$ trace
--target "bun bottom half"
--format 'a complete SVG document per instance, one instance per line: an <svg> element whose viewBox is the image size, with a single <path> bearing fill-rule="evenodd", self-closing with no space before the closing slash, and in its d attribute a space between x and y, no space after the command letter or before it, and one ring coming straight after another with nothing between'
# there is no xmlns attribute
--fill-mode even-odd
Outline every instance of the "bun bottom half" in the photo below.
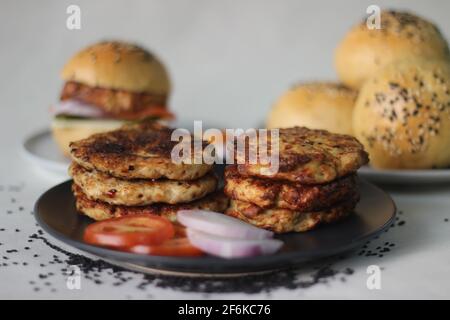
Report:
<svg viewBox="0 0 450 320"><path fill-rule="evenodd" d="M118 128L125 124L125 121L115 120L91 119L64 119L54 118L51 125L52 136L61 151L66 157L70 157L70 151L69 144L74 141L84 139L94 134L113 130Z"/></svg>

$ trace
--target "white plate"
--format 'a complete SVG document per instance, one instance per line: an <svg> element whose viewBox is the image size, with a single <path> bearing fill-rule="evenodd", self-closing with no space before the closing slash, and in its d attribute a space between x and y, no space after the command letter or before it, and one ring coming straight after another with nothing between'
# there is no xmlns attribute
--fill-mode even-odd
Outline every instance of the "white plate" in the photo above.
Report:
<svg viewBox="0 0 450 320"><path fill-rule="evenodd" d="M50 130L47 129L36 133L25 139L22 146L25 157L40 168L62 175L67 175L67 172L70 161L68 158L64 157L58 148L52 137Z"/></svg>
<svg viewBox="0 0 450 320"><path fill-rule="evenodd" d="M358 170L359 175L364 178L370 181L377 183L402 184L423 183L437 183L450 182L450 169L435 169L413 170L391 170L375 169L368 166L364 166Z"/></svg>

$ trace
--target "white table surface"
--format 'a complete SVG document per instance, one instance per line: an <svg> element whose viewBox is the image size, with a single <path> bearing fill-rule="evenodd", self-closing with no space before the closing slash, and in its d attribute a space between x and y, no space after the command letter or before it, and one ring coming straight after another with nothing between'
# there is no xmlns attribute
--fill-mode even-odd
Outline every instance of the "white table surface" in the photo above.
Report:
<svg viewBox="0 0 450 320"><path fill-rule="evenodd" d="M224 288L215 293L188 290L204 282L194 281L175 284L163 278L145 279L143 275L129 272L118 274L110 269L82 274L80 290L69 290L66 285L67 275L61 270L75 263L75 259L53 249L40 240L28 238L39 231L31 214L35 200L46 189L66 179L35 168L20 155L20 145L25 136L49 125L48 106L57 99L62 83L57 74L65 60L82 45L103 38L118 37L138 41L154 49L169 65L175 86L172 107L182 120L188 123L195 119L202 119L209 124L227 127L251 127L262 122L273 100L294 81L313 79L333 79L332 50L347 28L364 14L367 4L363 1L347 1L339 7L335 1L272 1L263 5L256 1L246 1L238 6L217 1L192 1L188 2L162 1L111 2L55 1L3 1L0 5L0 95L2 99L0 109L0 298L34 298L43 299L150 298L186 299L193 298L245 299L272 298L286 299L387 298L450 298L450 221L450 186L388 188L402 214L398 217L402 223L369 244L369 250L380 251L386 242L396 244L383 257L358 255L359 249L340 260L324 261L300 268L296 275L284 275L289 280L280 280L281 287L273 288L276 276L266 276L259 279L268 290L251 294L241 292L223 293ZM449 33L450 23L446 16L450 8L450 3L442 1L378 1L381 6L407 7L437 21L445 35ZM65 30L65 9L69 3L79 3L82 9L82 31ZM302 287L313 276L315 266L324 266L329 263L336 275L306 288ZM368 266L374 264L381 268L381 290L369 290L366 285ZM51 243L71 252L77 252L45 234ZM290 282L294 288L285 287Z"/></svg>

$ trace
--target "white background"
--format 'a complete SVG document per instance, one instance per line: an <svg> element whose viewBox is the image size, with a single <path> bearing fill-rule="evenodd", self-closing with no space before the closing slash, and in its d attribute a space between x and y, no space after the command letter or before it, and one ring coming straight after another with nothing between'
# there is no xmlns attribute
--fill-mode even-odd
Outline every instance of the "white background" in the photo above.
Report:
<svg viewBox="0 0 450 320"><path fill-rule="evenodd" d="M236 1L200 0L182 1L178 0L116 1L2 1L0 9L0 37L1 41L0 60L0 95L2 99L2 121L12 122L21 130L16 130L18 135L32 128L46 125L49 120L47 109L52 102L57 101L62 84L59 73L65 62L80 48L98 40L116 38L140 43L155 52L167 65L173 80L174 90L170 104L180 119L189 123L194 119L201 119L211 124L232 127L250 127L262 123L272 104L282 92L298 81L336 79L332 52L349 27L364 17L367 6L374 3L383 8L408 8L436 22L446 36L450 34L450 2L445 0L425 1L348 1L298 0L266 1L250 0ZM82 29L69 31L66 27L66 9L69 4L79 4L82 12Z"/></svg>
<svg viewBox="0 0 450 320"><path fill-rule="evenodd" d="M9 193L2 193L0 200L0 224L10 228L20 225L31 233L34 229L34 222L29 214L38 195L61 179L36 170L18 155L23 136L49 125L48 107L57 100L62 84L59 72L66 60L81 47L98 40L115 38L137 42L149 48L167 64L173 81L174 91L169 103L183 124L199 118L211 125L226 127L249 127L261 124L275 99L286 89L297 81L336 79L333 63L333 50L348 28L364 16L367 5L376 4L384 8L407 8L436 22L446 36L450 36L450 1L292 1L225 1L207 0L177 1L2 1L0 5L0 177L2 185L23 184L24 188L17 200L25 206L27 214L6 215L5 211L12 206ZM448 187L424 188L413 186L407 191L397 189L392 193L400 209L405 212L407 224L387 234L381 241L395 240L399 247L382 261L384 276L383 291L367 291L365 268L376 260L355 257L345 263L357 271L346 283L337 282L303 291L276 290L269 295L247 296L242 294L210 296L218 298L386 298L449 298L450 282L448 275L450 256L447 244L450 238L449 225L442 222L449 217L449 191ZM40 269L32 263L26 268L9 266L0 270L0 298L103 298L144 297L132 287L116 290L106 286L100 287L88 283L80 293L61 289L56 294L46 291L34 292L28 281L35 278ZM82 30L66 30L66 9L69 4L79 4L82 12ZM201 294L189 294L167 289L151 289L152 297L171 298L203 298ZM0 242L24 242L17 233L0 234ZM34 248L42 257L53 254L46 246ZM0 253L7 249L2 245Z"/></svg>

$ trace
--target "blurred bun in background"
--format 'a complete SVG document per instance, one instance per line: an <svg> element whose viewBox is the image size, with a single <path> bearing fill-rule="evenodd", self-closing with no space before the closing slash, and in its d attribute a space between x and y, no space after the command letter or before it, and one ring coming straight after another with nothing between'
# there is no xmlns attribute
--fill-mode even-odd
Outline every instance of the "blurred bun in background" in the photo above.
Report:
<svg viewBox="0 0 450 320"><path fill-rule="evenodd" d="M170 90L170 84L167 72L161 62L150 52L136 45L124 42L114 41L105 41L93 45L83 49L77 53L67 62L62 71L62 78L66 81L72 81L92 87L97 87L122 90L139 93L147 93L153 95L167 96Z"/></svg>
<svg viewBox="0 0 450 320"><path fill-rule="evenodd" d="M357 93L351 89L338 83L326 82L312 82L297 85L283 94L275 104L268 117L267 124L267 128L284 128L296 126L305 126L312 129L323 129L334 133L347 134L352 134L352 115Z"/></svg>
<svg viewBox="0 0 450 320"><path fill-rule="evenodd" d="M353 127L355 136L362 142L370 155L371 165L377 168L410 169L443 168L450 165L450 65L447 60L430 60L421 58L396 62L382 69L366 82L362 88L356 103L353 118Z"/></svg>
<svg viewBox="0 0 450 320"><path fill-rule="evenodd" d="M408 59L414 57L421 57L425 59L449 59L449 49L446 41L436 26L428 21L411 13L395 11L381 11L381 29L368 29L365 20L352 28L338 46L335 52L335 65L339 77L344 84L357 89L361 87L364 81L383 67L393 62Z"/></svg>
<svg viewBox="0 0 450 320"><path fill-rule="evenodd" d="M173 115L168 111L167 103L170 92L170 83L169 76L163 64L150 52L143 48L133 44L117 41L103 41L84 48L73 56L62 69L62 77L65 82L60 97L60 102L52 108L53 119L52 126L52 132L55 140L64 154L68 155L68 146L70 142L85 138L94 133L112 130L130 121L165 120L172 119Z"/></svg>

